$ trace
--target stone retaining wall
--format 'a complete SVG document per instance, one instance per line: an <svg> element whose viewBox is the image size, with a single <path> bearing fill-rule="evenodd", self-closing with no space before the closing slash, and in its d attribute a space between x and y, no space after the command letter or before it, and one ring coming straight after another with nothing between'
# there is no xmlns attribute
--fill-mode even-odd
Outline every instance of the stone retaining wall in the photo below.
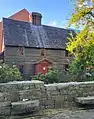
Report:
<svg viewBox="0 0 94 119"><path fill-rule="evenodd" d="M74 82L67 83L51 84L45 85L43 82L39 81L22 81L20 82L13 82L1 84L0 85L0 114L3 114L2 110L2 106L1 105L3 105L3 108L5 110L7 108L9 112L10 113L11 113L9 108L10 106L11 105L4 106L4 104L7 104L6 102L10 102L8 104L13 103L11 102L15 102L27 100L39 100L39 107L40 109L51 108L71 108L76 106L75 101L74 102L75 97L90 96L94 96L94 82L78 82L80 83Z"/></svg>

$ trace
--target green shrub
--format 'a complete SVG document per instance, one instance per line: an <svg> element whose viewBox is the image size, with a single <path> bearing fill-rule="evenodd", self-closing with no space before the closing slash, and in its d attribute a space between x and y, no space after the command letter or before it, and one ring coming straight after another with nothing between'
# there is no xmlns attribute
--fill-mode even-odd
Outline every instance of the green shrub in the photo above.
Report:
<svg viewBox="0 0 94 119"><path fill-rule="evenodd" d="M35 80L40 80L45 82L43 83L48 83L46 84L51 83L56 83L60 82L60 74L58 70L56 69L50 69L45 75L41 73L39 73L39 74L34 76L32 79Z"/></svg>
<svg viewBox="0 0 94 119"><path fill-rule="evenodd" d="M41 73L39 73L39 74L32 77L32 80L37 80L44 81L45 79L45 75L44 75Z"/></svg>
<svg viewBox="0 0 94 119"><path fill-rule="evenodd" d="M60 74L58 70L53 68L51 69L46 73L45 78L45 82L48 83L56 83L60 82Z"/></svg>
<svg viewBox="0 0 94 119"><path fill-rule="evenodd" d="M11 67L5 64L0 64L0 83L4 83L12 81L18 81L23 80L20 72L19 73L19 69L15 67Z"/></svg>

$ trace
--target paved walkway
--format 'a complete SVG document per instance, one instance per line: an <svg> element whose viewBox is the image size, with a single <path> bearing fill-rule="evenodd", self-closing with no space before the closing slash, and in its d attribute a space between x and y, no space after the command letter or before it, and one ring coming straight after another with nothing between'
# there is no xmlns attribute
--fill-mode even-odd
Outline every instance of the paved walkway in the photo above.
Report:
<svg viewBox="0 0 94 119"><path fill-rule="evenodd" d="M9 119L94 119L94 109L86 110L75 110L77 111L73 110L75 111L71 110L62 110L64 109L57 111L59 110L46 110L48 111L44 112L44 116L41 115L40 117L39 114L35 117L36 116L32 117L32 115L30 116L29 114L29 117L26 116L24 117L25 116L21 117L23 116L20 117L17 116L6 118ZM7 119L5 118L4 118L1 119Z"/></svg>
<svg viewBox="0 0 94 119"><path fill-rule="evenodd" d="M94 119L94 109L90 109L92 110L80 110L74 111L68 110L64 110L61 112L57 112L57 114L53 114L53 116L51 116L51 112L47 115L46 113L46 116L42 117L33 117L23 118L26 119Z"/></svg>
<svg viewBox="0 0 94 119"><path fill-rule="evenodd" d="M70 114L63 113L59 114L56 115L49 119L94 119L94 110L85 111L83 110L84 111L79 111L73 112ZM44 117L44 119L45 119L45 118Z"/></svg>

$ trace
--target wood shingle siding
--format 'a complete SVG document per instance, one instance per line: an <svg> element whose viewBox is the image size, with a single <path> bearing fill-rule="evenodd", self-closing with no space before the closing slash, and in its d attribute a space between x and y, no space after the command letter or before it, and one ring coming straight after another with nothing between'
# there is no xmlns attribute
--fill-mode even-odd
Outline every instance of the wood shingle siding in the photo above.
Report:
<svg viewBox="0 0 94 119"><path fill-rule="evenodd" d="M12 47L6 46L5 53L5 62L9 64L13 63L13 62L17 64L18 65L23 64L24 66L24 74L29 75L34 75L34 67L35 69L34 65L36 64L36 62L40 61L43 57L41 56L40 51L42 49L30 48L24 48L25 50L25 54L23 55L18 55L18 52L17 51L19 47ZM64 71L64 66L65 64L69 64L72 60L74 58L70 57L65 57L65 50L59 50L45 49L46 50L46 54L45 58L49 59L49 61L51 61L53 66L62 71Z"/></svg>

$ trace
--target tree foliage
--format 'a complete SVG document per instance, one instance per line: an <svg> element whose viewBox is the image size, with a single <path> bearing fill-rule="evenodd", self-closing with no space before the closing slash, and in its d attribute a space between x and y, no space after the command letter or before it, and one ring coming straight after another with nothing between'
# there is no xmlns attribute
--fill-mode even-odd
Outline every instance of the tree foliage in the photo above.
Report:
<svg viewBox="0 0 94 119"><path fill-rule="evenodd" d="M15 67L11 67L6 64L0 64L0 83L6 83L12 81L19 81L23 80L18 68Z"/></svg>
<svg viewBox="0 0 94 119"><path fill-rule="evenodd" d="M79 72L85 71L88 66L91 72L91 69L94 69L94 0L77 0L76 5L75 3L75 8L74 13L73 13L69 22L69 26L73 24L77 27L83 29L78 33L76 33L76 37L73 37L72 33L70 34L71 38L68 38L69 41L67 45L67 49L70 53L74 55L75 58L72 64L71 65L70 71L72 72L76 72L77 74L77 70Z"/></svg>
<svg viewBox="0 0 94 119"><path fill-rule="evenodd" d="M82 26L80 27L85 26L87 25L90 26L91 29L91 27L94 28L93 24L94 26L94 0L72 0L75 1L75 9L73 13L69 22L69 26L72 24L74 24L78 26Z"/></svg>

